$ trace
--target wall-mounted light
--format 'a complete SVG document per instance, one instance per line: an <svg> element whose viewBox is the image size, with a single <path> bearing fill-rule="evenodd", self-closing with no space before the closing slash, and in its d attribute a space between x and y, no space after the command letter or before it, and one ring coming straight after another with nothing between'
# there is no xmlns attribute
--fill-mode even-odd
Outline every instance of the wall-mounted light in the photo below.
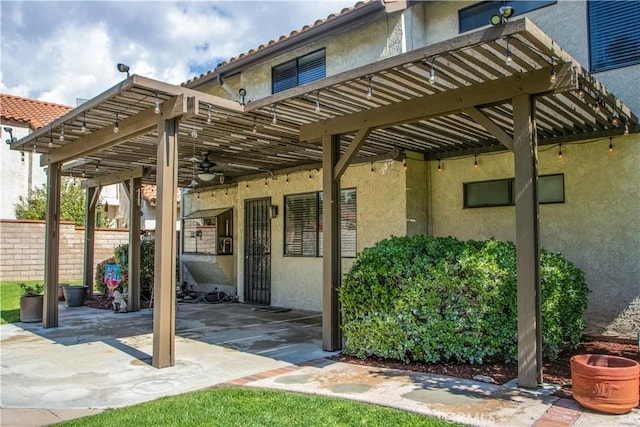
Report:
<svg viewBox="0 0 640 427"><path fill-rule="evenodd" d="M271 218L275 218L278 216L279 210L278 205L272 205L270 206L271 214Z"/></svg>
<svg viewBox="0 0 640 427"><path fill-rule="evenodd" d="M13 136L12 131L13 133L13 128L9 127L3 127L3 130L9 134L9 137L6 141L5 139L6 144L10 145L11 144L16 141L17 141L17 138Z"/></svg>
<svg viewBox="0 0 640 427"><path fill-rule="evenodd" d="M161 111L160 106L160 102L158 98L158 94L156 92L155 96L154 111L155 114L160 114Z"/></svg>
<svg viewBox="0 0 640 427"><path fill-rule="evenodd" d="M245 98L247 93L246 89L242 88L240 88L238 92L239 95L241 99L240 102L241 105L245 105Z"/></svg>
<svg viewBox="0 0 640 427"><path fill-rule="evenodd" d="M498 25L507 23L509 18L515 14L515 9L510 6L502 6L499 10L499 14L492 15L489 22L493 25Z"/></svg>
<svg viewBox="0 0 640 427"><path fill-rule="evenodd" d="M122 63L118 63L117 66L117 70L120 72L126 73L128 78L130 77L129 70L130 72L130 67L127 65Z"/></svg>
<svg viewBox="0 0 640 427"><path fill-rule="evenodd" d="M114 133L118 133L119 131L119 124L118 113L116 113L116 115L114 123L113 131Z"/></svg>

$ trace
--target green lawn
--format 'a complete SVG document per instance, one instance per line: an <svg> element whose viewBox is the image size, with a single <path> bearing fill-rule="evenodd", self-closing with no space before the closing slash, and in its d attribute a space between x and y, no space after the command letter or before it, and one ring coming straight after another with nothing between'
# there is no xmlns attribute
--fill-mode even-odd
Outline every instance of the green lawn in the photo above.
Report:
<svg viewBox="0 0 640 427"><path fill-rule="evenodd" d="M97 415L78 419L55 425L64 426L158 426L162 425L185 426L319 426L445 426L460 425L414 413L349 400L271 390L229 387L219 387L201 391L168 397L128 407L106 411Z"/></svg>
<svg viewBox="0 0 640 427"><path fill-rule="evenodd" d="M18 285L19 281L4 281L0 283L0 324L11 323L19 322L20 312L20 302L21 290ZM42 281L23 281L27 284L31 284L42 283ZM82 284L81 280L74 282L67 282L71 284Z"/></svg>

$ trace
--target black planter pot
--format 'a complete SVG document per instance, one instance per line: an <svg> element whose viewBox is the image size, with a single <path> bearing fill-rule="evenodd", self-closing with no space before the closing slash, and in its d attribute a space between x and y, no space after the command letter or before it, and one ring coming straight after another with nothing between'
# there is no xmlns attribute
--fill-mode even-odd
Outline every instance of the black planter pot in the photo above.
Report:
<svg viewBox="0 0 640 427"><path fill-rule="evenodd" d="M43 296L38 296L20 297L20 322L42 322L43 312Z"/></svg>
<svg viewBox="0 0 640 427"><path fill-rule="evenodd" d="M87 295L88 286L64 286L63 289L64 297L67 303L67 307L72 307L83 306Z"/></svg>

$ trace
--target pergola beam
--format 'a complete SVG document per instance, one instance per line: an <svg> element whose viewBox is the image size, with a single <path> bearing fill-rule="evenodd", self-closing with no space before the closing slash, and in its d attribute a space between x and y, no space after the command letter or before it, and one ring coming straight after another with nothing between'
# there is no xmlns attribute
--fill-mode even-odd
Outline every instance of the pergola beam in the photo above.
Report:
<svg viewBox="0 0 640 427"><path fill-rule="evenodd" d="M41 156L40 165L44 166L53 162L67 162L125 142L139 136L147 134L154 130L160 118L170 119L187 113L187 103L184 95L169 99L163 103L160 115L156 114L153 107L119 121L119 131L115 133L113 126L107 126L100 129L52 152Z"/></svg>
<svg viewBox="0 0 640 427"><path fill-rule="evenodd" d="M468 108L510 101L513 97L523 94L535 94L559 92L577 89L577 76L572 64L566 63L557 68L557 77L555 82L550 82L550 69L541 69L447 91L384 106L311 123L300 127L300 141L318 141L325 135L350 133L363 128L383 128L456 113Z"/></svg>
<svg viewBox="0 0 640 427"><path fill-rule="evenodd" d="M488 131L503 145L513 152L514 146L513 138L505 132L488 117L475 107L471 107L463 110L463 111L474 119L478 123L481 125Z"/></svg>
<svg viewBox="0 0 640 427"><path fill-rule="evenodd" d="M118 172L111 174L85 180L81 181L81 187L86 188L101 187L120 183L134 179L147 177L149 173L149 168L138 166L129 170Z"/></svg>
<svg viewBox="0 0 640 427"><path fill-rule="evenodd" d="M364 143L371 132L371 128L363 128L365 129L360 129L354 138L345 152L340 158L336 165L335 165L333 178L338 181L340 178L351 163L360 148Z"/></svg>

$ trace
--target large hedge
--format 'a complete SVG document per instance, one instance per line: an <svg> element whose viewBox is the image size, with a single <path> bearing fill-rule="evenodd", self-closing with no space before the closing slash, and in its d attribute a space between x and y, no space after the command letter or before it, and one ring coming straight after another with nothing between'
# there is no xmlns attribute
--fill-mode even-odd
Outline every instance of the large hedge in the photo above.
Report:
<svg viewBox="0 0 640 427"><path fill-rule="evenodd" d="M411 237L395 237L382 241L360 253L339 290L343 313L343 329L347 342L345 353L361 357L375 356L407 361L477 363L488 361L515 361L517 357L517 339L516 254L514 244L495 240L479 241L461 241L450 237L441 238L418 235ZM582 315L587 307L588 288L584 279L584 273L559 254L550 253L543 250L541 254L542 318L543 355L553 360L563 346L577 346L584 326Z"/></svg>

